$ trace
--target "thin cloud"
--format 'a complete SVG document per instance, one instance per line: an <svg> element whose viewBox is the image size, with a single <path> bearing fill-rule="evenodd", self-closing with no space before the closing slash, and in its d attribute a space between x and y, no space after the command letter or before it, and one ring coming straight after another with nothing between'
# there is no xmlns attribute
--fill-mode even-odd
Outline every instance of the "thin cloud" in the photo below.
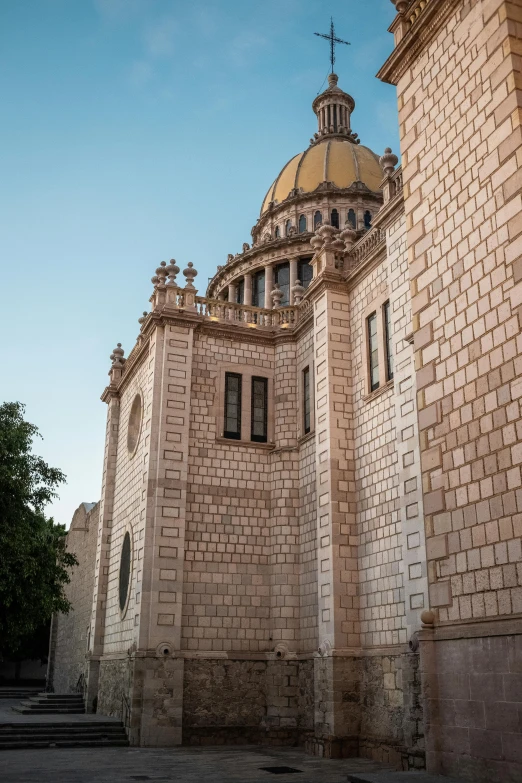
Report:
<svg viewBox="0 0 522 783"><path fill-rule="evenodd" d="M151 64L148 61L143 60L139 61L135 61L131 66L129 72L129 80L132 86L140 88L149 83L153 76L154 70Z"/></svg>
<svg viewBox="0 0 522 783"><path fill-rule="evenodd" d="M144 35L145 46L149 54L154 57L168 57L175 53L175 41L178 25L175 19L171 17L163 17L148 25Z"/></svg>

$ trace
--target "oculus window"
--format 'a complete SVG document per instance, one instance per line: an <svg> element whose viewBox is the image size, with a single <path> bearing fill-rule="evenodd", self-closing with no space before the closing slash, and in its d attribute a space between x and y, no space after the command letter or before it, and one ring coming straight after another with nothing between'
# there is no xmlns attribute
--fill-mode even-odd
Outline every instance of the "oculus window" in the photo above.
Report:
<svg viewBox="0 0 522 783"><path fill-rule="evenodd" d="M129 417L127 435L127 445L128 451L131 456L135 453L139 440L141 428L143 409L142 399L141 394L138 393L134 398Z"/></svg>
<svg viewBox="0 0 522 783"><path fill-rule="evenodd" d="M119 606L122 613L126 608L129 591L131 560L131 543L129 531L127 531L124 536L121 553L119 575Z"/></svg>

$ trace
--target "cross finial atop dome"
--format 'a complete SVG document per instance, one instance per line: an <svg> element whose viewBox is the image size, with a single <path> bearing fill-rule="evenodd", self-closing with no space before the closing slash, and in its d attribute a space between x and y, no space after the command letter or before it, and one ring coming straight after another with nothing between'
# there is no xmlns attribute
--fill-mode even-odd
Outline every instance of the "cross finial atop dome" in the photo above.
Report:
<svg viewBox="0 0 522 783"><path fill-rule="evenodd" d="M331 73L334 74L335 54L335 44L342 44L349 45L351 43L337 37L336 38L334 24L333 19L331 16L330 34L313 33L317 36L325 39L330 42L330 53Z"/></svg>

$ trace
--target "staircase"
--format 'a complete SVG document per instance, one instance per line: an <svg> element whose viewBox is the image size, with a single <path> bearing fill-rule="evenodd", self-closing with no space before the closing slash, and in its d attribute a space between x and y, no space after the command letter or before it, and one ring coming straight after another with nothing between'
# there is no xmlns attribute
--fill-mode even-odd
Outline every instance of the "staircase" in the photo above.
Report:
<svg viewBox="0 0 522 783"><path fill-rule="evenodd" d="M22 702L17 706L13 706L11 710L24 715L67 714L81 714L85 713L85 708L82 694L61 694L39 693Z"/></svg>
<svg viewBox="0 0 522 783"><path fill-rule="evenodd" d="M17 723L0 725L0 750L41 748L104 747L129 746L129 742L123 724L118 721L86 721L74 723L40 723L36 722L28 723Z"/></svg>
<svg viewBox="0 0 522 783"><path fill-rule="evenodd" d="M24 699L36 695L41 691L41 686L36 687L24 686L2 686L0 689L0 699L11 699L9 700Z"/></svg>

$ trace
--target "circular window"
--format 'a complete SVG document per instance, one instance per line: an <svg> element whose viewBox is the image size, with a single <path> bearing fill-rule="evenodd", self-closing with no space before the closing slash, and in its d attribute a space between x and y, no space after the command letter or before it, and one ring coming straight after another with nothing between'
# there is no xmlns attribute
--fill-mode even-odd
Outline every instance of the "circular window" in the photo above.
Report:
<svg viewBox="0 0 522 783"><path fill-rule="evenodd" d="M137 393L133 401L129 418L127 444L128 450L131 455L135 452L139 440L142 418L142 399L141 394Z"/></svg>
<svg viewBox="0 0 522 783"><path fill-rule="evenodd" d="M129 590L131 559L131 542L129 532L126 532L123 541L120 564L119 577L119 600L120 610L123 611L126 606Z"/></svg>

